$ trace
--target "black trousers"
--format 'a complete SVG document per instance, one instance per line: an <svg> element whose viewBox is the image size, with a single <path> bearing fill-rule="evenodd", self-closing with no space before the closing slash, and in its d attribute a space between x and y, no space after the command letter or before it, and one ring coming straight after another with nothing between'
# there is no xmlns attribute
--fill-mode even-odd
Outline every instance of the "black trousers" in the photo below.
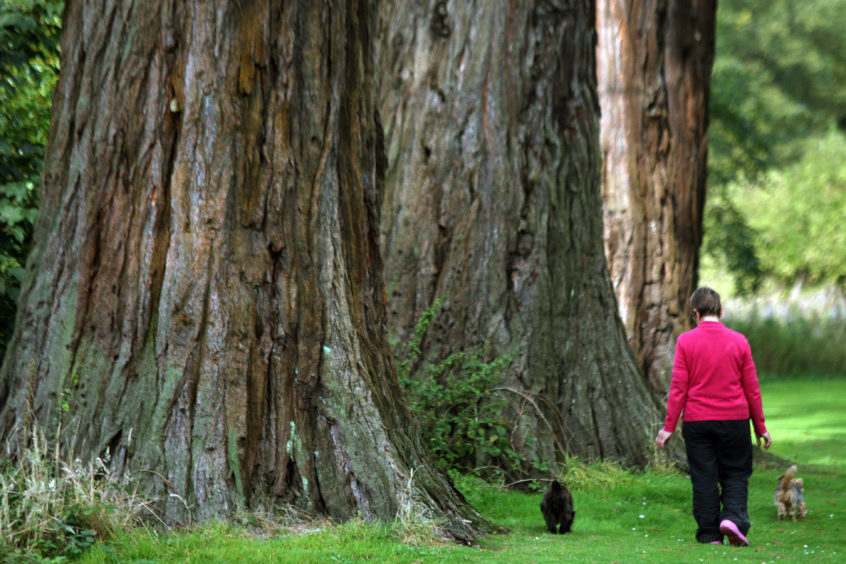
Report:
<svg viewBox="0 0 846 564"><path fill-rule="evenodd" d="M748 512L748 481L752 473L752 445L749 420L728 420L723 421L706 421L684 422L682 428L690 471L693 495L693 513L698 526L696 537L699 542L706 543L722 539L718 524L725 519L732 521L745 536L750 528Z"/></svg>

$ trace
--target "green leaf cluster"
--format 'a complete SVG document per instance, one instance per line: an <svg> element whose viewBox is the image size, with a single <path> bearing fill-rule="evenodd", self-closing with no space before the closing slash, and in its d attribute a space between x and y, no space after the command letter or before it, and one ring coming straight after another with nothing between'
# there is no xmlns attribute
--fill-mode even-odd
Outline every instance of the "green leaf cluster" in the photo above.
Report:
<svg viewBox="0 0 846 564"><path fill-rule="evenodd" d="M63 2L52 0L4 0L0 5L0 118L0 321L0 358L11 330L24 265L29 248L38 205L38 191L49 124L52 91L58 78L60 21Z"/></svg>
<svg viewBox="0 0 846 564"><path fill-rule="evenodd" d="M770 171L761 181L753 184L733 186L734 197L743 201L748 214L748 224L755 233L756 248L770 278L784 285L800 282L816 285L832 282L840 286L846 285L846 231L843 227L846 211L846 134L833 128L826 135L809 138L799 145L804 151L803 158L784 167Z"/></svg>
<svg viewBox="0 0 846 564"><path fill-rule="evenodd" d="M405 346L393 343L399 366L399 376L410 410L420 426L424 443L434 456L438 466L444 469L471 472L489 479L520 475L526 458L513 449L510 440L509 425L503 416L505 400L495 389L503 372L511 363L514 355L505 355L490 361L483 360L487 352L485 348L469 352L458 351L435 363L419 361L422 355L420 346L429 325L443 305L443 299L438 299L421 317L412 336Z"/></svg>
<svg viewBox="0 0 846 564"><path fill-rule="evenodd" d="M490 362L481 362L482 351L467 353L459 350L437 364L427 365L416 378L406 378L402 382L406 390L410 409L421 425L424 440L441 468L473 471L480 462L484 462L487 469L510 473L521 465L523 457L513 450L508 439L508 424L502 415L505 402L493 389L499 380L501 370L511 362L510 358L502 357Z"/></svg>
<svg viewBox="0 0 846 564"><path fill-rule="evenodd" d="M805 282L812 284L843 284L843 238L833 228L843 218L842 195L846 162L842 150L846 128L846 42L846 1L776 0L765 3L725 0L718 5L716 54L711 85L709 141L709 191L705 214L704 268L706 277L716 277L708 268L731 273L738 294L756 290L764 280L781 285Z"/></svg>

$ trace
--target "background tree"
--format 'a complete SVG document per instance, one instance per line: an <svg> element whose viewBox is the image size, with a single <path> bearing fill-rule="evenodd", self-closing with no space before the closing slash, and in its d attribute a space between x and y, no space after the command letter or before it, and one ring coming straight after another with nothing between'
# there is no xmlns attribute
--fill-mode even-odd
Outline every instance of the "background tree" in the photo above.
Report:
<svg viewBox="0 0 846 564"><path fill-rule="evenodd" d="M597 6L597 28L599 35L597 54L599 100L601 108L602 179L606 252L621 316L639 365L655 390L665 394L669 384L676 337L691 326L687 301L697 284L699 251L702 239L702 216L705 201L709 82L714 53L715 0L656 0L634 3L621 0L601 0Z"/></svg>
<svg viewBox="0 0 846 564"><path fill-rule="evenodd" d="M513 448L528 460L551 465L566 454L617 459L633 465L648 461L652 436L662 418L661 406L635 364L617 312L602 245L599 144L593 3L587 1L535 2L504 7L495 3L389 2L384 5L381 56L383 79L380 97L385 124L388 167L383 229L391 331L402 341L411 338L417 320L443 297L441 308L419 345L424 359L439 359L456 350L486 349L489 360L514 353L512 366L496 389L508 402L502 417L513 424L509 436Z"/></svg>
<svg viewBox="0 0 846 564"><path fill-rule="evenodd" d="M818 229L840 209L838 180L846 170L843 158L822 158L846 142L846 89L837 86L846 83L846 38L841 31L846 25L846 0L826 2L776 0L753 7L741 0L727 0L719 2L716 54L712 83L708 197L703 265L710 280L719 280L729 271L736 293L756 291L764 281L779 286L797 284L837 284L844 270L841 236Z"/></svg>
<svg viewBox="0 0 846 564"><path fill-rule="evenodd" d="M796 161L768 171L755 182L733 183L725 188L729 202L743 202L739 212L745 224L752 231L751 241L767 280L782 288L805 285L816 287L824 285L833 286L842 293L846 288L846 232L842 224L846 214L846 165L843 161L843 149L846 138L843 133L832 128L827 134L816 135L797 146L805 154Z"/></svg>
<svg viewBox="0 0 846 564"><path fill-rule="evenodd" d="M113 473L133 473L147 492L163 498L167 521L220 516L241 504L290 504L315 514L393 518L402 502L448 522L453 534L467 539L482 521L427 460L404 408L388 349L378 231L384 164L374 92L373 28L376 18L372 2L285 3L236 0L212 3L139 1L129 2L69 2L65 15L60 79L45 166L42 205L12 341L0 374L0 436L13 457L21 447L31 415L73 455L84 459L110 451Z"/></svg>
<svg viewBox="0 0 846 564"><path fill-rule="evenodd" d="M44 147L49 126L50 99L58 74L60 21L62 2L53 0L8 0L0 4L0 360L11 335L22 274L37 213L39 187Z"/></svg>

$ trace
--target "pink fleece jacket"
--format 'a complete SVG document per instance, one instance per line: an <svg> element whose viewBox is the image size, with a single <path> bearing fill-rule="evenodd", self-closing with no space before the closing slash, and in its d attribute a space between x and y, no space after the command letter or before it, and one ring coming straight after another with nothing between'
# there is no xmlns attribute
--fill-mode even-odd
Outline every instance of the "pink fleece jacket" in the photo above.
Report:
<svg viewBox="0 0 846 564"><path fill-rule="evenodd" d="M715 321L702 321L696 328L679 336L677 342L664 429L669 432L674 432L680 415L683 413L683 421L722 420L739 420L751 418L757 436L765 433L766 429L761 397L756 371L748 341L742 334L727 328L723 323Z"/></svg>

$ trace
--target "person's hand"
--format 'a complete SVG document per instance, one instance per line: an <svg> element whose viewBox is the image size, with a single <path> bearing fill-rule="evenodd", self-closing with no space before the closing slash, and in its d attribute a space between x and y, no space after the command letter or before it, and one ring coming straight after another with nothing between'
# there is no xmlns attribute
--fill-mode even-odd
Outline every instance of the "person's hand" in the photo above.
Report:
<svg viewBox="0 0 846 564"><path fill-rule="evenodd" d="M766 432L760 435L756 435L757 441L757 445L761 448L761 442L763 438L764 443L763 448L766 450L771 446L772 442L769 432Z"/></svg>
<svg viewBox="0 0 846 564"><path fill-rule="evenodd" d="M661 429L658 434L655 440L656 445L659 449L663 449L672 436L672 433L663 429Z"/></svg>

